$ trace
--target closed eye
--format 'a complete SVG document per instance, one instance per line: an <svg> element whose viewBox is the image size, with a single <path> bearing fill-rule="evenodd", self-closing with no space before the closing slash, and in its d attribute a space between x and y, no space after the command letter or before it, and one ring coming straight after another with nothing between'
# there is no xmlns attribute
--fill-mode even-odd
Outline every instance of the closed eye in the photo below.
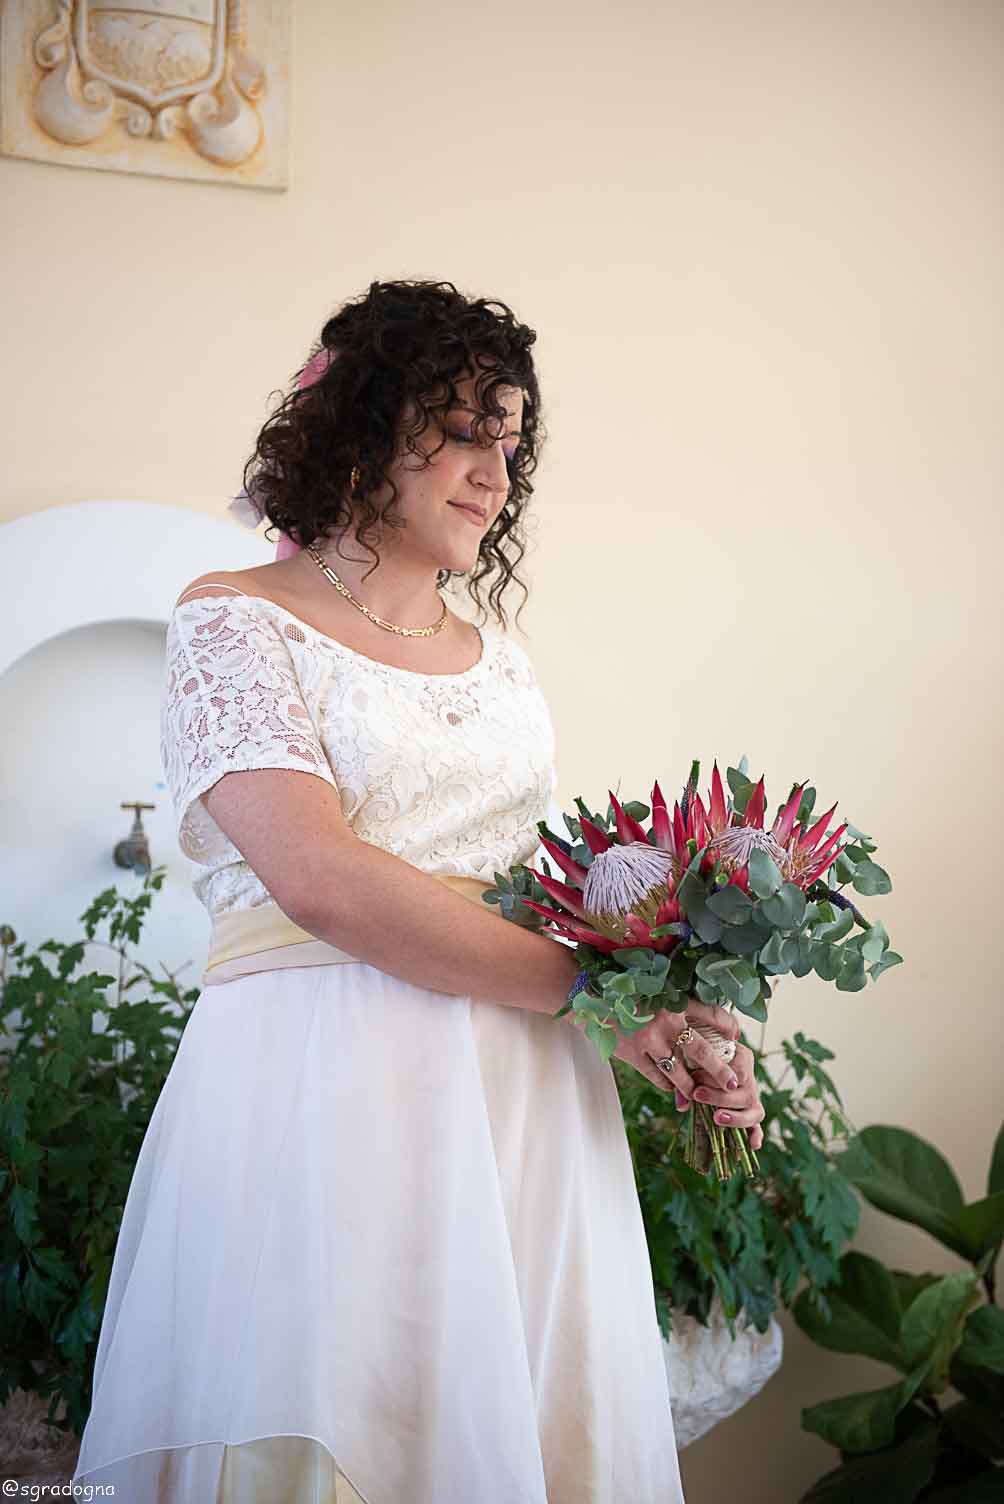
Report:
<svg viewBox="0 0 1004 1504"><path fill-rule="evenodd" d="M478 441L471 435L458 433L450 431L447 436L455 442L466 445L473 444ZM519 446L510 453L504 453L505 461L508 475L512 480L515 470L516 456Z"/></svg>

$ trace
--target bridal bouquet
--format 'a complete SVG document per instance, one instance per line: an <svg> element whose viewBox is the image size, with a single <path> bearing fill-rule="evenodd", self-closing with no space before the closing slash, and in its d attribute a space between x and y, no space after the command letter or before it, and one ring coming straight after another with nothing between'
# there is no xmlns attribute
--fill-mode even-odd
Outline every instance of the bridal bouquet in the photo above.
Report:
<svg viewBox="0 0 1004 1504"><path fill-rule="evenodd" d="M655 1017L654 1008L684 1013L691 997L766 1022L772 981L785 973L801 977L812 971L841 991L856 992L903 958L892 950L883 923L869 921L839 888L847 884L867 896L891 892L889 875L871 859L876 844L846 821L830 835L826 830L836 805L813 822L814 788L795 784L767 830L764 779L749 781L744 757L738 768L727 768L728 798L715 763L707 805L696 790L700 763L694 762L682 796L670 813L657 781L650 804L619 802L612 792L606 816L594 814L576 797L579 819L563 816L573 841L557 838L540 820L541 843L567 881L521 864L494 876L496 885L482 896L512 922L574 940L585 984L554 1016L574 1010L586 1018L585 1031L607 1061L622 1035L638 1031ZM744 1128L726 1128L714 1122L714 1108L695 1102L688 1152L691 1164L728 1179L740 1163L749 1176L760 1170ZM727 1060L736 1048L711 1027L698 1029Z"/></svg>

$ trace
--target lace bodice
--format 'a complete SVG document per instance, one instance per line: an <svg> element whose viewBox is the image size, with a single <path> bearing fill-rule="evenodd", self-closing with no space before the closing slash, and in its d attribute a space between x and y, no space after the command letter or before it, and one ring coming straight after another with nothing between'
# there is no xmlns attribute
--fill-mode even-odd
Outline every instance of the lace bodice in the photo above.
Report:
<svg viewBox="0 0 1004 1504"><path fill-rule="evenodd" d="M545 817L557 781L552 720L526 651L494 623L482 628L483 654L473 668L454 674L424 674L375 661L312 628L270 600L240 594L193 598L175 607L168 625L161 711L161 759L175 810L179 844L196 864L192 887L211 915L269 902L268 891L210 815L199 797L229 771L269 768L296 769L316 776L336 787L344 816L356 835L427 871L474 876L491 883L495 872L532 858L540 843L535 823Z"/></svg>

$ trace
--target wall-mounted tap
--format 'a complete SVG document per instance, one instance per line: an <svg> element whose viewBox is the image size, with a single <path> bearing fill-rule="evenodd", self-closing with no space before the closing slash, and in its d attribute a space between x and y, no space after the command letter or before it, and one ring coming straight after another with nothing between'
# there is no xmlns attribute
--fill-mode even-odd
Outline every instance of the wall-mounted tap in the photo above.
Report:
<svg viewBox="0 0 1004 1504"><path fill-rule="evenodd" d="M116 843L114 850L114 861L120 866L132 870L141 875L150 873L151 865L148 838L142 824L141 810L154 810L155 804L139 802L121 802L121 809L133 809L135 813L134 821L128 837Z"/></svg>

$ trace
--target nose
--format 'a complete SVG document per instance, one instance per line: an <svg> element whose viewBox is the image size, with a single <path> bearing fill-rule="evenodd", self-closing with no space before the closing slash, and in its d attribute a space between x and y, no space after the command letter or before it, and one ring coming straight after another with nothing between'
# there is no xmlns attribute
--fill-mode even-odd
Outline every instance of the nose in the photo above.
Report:
<svg viewBox="0 0 1004 1504"><path fill-rule="evenodd" d="M500 444L495 443L486 449L479 450L477 469L482 478L479 483L490 491L504 495L509 491L510 479L505 457Z"/></svg>

